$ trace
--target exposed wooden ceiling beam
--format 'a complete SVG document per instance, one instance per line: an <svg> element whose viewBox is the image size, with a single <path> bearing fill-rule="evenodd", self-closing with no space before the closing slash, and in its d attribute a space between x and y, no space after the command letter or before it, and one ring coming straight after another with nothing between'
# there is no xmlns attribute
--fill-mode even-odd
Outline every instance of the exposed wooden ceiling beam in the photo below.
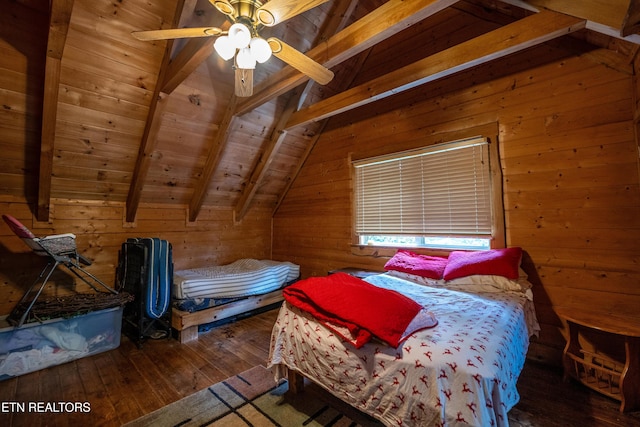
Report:
<svg viewBox="0 0 640 427"><path fill-rule="evenodd" d="M414 24L455 3L457 0L433 0L421 2L408 2L401 0L391 0L307 53L310 57L331 67L359 53L391 36L401 29ZM254 93L253 97L240 100L234 96L230 105L235 105L231 111L228 107L213 145L213 149L209 154L204 168L189 204L189 221L195 221L204 202L211 178L216 169L225 146L229 130L235 116L243 114L307 81L307 77L291 67L286 67L280 72L275 74L259 85L257 89L274 86L275 90L267 89L267 97ZM236 102L250 104L249 109L244 111L236 106ZM251 185L250 192L254 191L257 181ZM328 56L326 51L334 51L335 55ZM279 139L275 138L270 144L278 144ZM241 200L242 205L248 205L246 200Z"/></svg>
<svg viewBox="0 0 640 427"><path fill-rule="evenodd" d="M287 194L291 186L302 169L306 161L329 121L329 119L324 119L321 123L320 127L306 148L293 172L287 181L285 187L279 196L275 207L273 213L275 215ZM361 69L366 61L368 54L366 55L361 55L358 59L358 63L353 66L354 72L350 74L350 77L345 79L341 84L344 90L352 84L357 75L357 71ZM286 123L284 127L286 128Z"/></svg>
<svg viewBox="0 0 640 427"><path fill-rule="evenodd" d="M164 76L162 83L160 84L162 92L169 95L190 75L194 72L196 68L206 60L213 50L213 45L211 37L204 37L200 38L190 38L175 57L169 63L167 67L168 69ZM181 28L187 25L188 21L196 12L197 0L184 0L184 4L178 25L170 28Z"/></svg>
<svg viewBox="0 0 640 427"><path fill-rule="evenodd" d="M53 166L53 158L59 87L61 60L68 31L74 0L51 0L51 6L49 30L45 68L45 76L43 106L41 143L38 188L38 201L36 211L36 217L38 221L49 221L51 190L51 185Z"/></svg>
<svg viewBox="0 0 640 427"><path fill-rule="evenodd" d="M621 32L621 36L625 37L634 34L640 33L640 0L631 0L624 18L622 27Z"/></svg>
<svg viewBox="0 0 640 427"><path fill-rule="evenodd" d="M210 38L191 38L181 50L175 58L169 63L168 68L161 86L161 91L166 94L170 94L210 56L213 51L213 44Z"/></svg>
<svg viewBox="0 0 640 427"><path fill-rule="evenodd" d="M403 29L457 2L453 0L437 0L417 2L407 2L403 0L390 0L382 6L344 30L307 52L308 56L330 68L374 45ZM268 78L256 87L256 93L252 98L240 99L234 97L219 128L189 205L189 220L195 221L205 199L211 178L214 174L225 146L228 134L235 116L243 114L305 82L309 79L289 66ZM163 93L170 93L198 66L211 54L212 44L202 39L192 39L171 63L160 86ZM263 175L265 165L270 163L270 157L275 155L283 130L277 128L264 153L266 157L261 159L256 166L236 208L237 219L247 210ZM452 71L442 70L432 67L433 76L425 76L396 88L390 86L388 94L378 94L373 97L366 97L350 105L343 97L342 93L329 99L340 100L349 104L346 108L350 109L414 86L481 63L495 58L490 56L486 58L473 59L455 66ZM331 111L325 116L311 109L327 104L324 101L297 113L291 113L291 118L285 126L289 128L305 122L320 120L324 117L329 117L341 111ZM544 3L546 0L534 0L527 2L520 0L504 0L508 3L520 3L528 9L537 11L539 6L533 6L528 3ZM505 52L498 52L496 58L512 52L505 48ZM128 203L127 219L131 217ZM376 81L384 82L387 78L382 77ZM515 50L528 47L526 43ZM390 80L399 75L391 73ZM584 28L584 20L576 20L582 22L580 28ZM306 113L311 114L304 118Z"/></svg>
<svg viewBox="0 0 640 427"><path fill-rule="evenodd" d="M309 57L329 68L334 66L360 53L403 29L421 21L455 3L455 0L438 0L418 1L390 0L383 5L323 43L305 53ZM253 96L242 101L238 104L237 115L242 115L305 82L309 78L291 67L287 66L256 86Z"/></svg>
<svg viewBox="0 0 640 427"><path fill-rule="evenodd" d="M284 128L291 115L300 108L309 92L314 85L313 80L309 80L303 88L298 88L290 98L274 129L265 149L254 167L239 199L236 205L234 219L239 222L247 212L258 189L263 181L270 166L277 154L279 148L286 136ZM333 5L329 18L316 40L325 40L339 31L346 27L346 22L357 4L357 0L337 0Z"/></svg>
<svg viewBox="0 0 640 427"><path fill-rule="evenodd" d="M211 147L202 172L199 177L191 199L189 205L189 221L195 222L202 206L208 190L211 179L219 163L228 139L228 135L235 118L234 112L236 107L237 99L236 95L233 94L225 112L223 119L219 125L218 131Z"/></svg>
<svg viewBox="0 0 640 427"><path fill-rule="evenodd" d="M162 88L166 79L170 55L173 45L173 40L168 40L164 50L164 54L157 81L149 108L149 112L143 133L132 177L126 202L126 211L125 218L127 222L134 222L135 218L150 165L151 155L155 149L157 142L157 137L162 119L162 113L166 104L166 95L162 93ZM179 0L176 5L173 21L171 24L173 29L178 23L184 7L184 0Z"/></svg>
<svg viewBox="0 0 640 427"><path fill-rule="evenodd" d="M325 24L319 37L318 36L318 41L324 41L328 39L332 36L341 31L347 26L348 20L352 15L358 3L358 0L337 0L329 15L329 18ZM308 80L304 88L299 97L298 110L306 99L309 93L316 83L312 80Z"/></svg>
<svg viewBox="0 0 640 427"><path fill-rule="evenodd" d="M235 221L239 221L244 217L250 206L253 198L271 164L275 160L276 154L287 134L283 129L291 115L297 108L301 90L296 90L289 99L288 103L280 117L273 132L272 133L266 148L260 157L250 176L236 205L234 212L234 217Z"/></svg>
<svg viewBox="0 0 640 427"><path fill-rule="evenodd" d="M151 157L156 146L157 137L159 133L162 120L163 113L167 103L167 96L160 92L155 94L156 98L150 106L150 111L151 115L146 123L140 148L136 161L126 204L126 222L134 222L138 207L140 202L145 180L151 163Z"/></svg>
<svg viewBox="0 0 640 427"><path fill-rule="evenodd" d="M572 0L527 0L527 2L536 7L542 9L546 9L567 14L590 21L596 22L613 28L620 29L629 5L630 0L582 0L578 1Z"/></svg>
<svg viewBox="0 0 640 427"><path fill-rule="evenodd" d="M543 9L555 11L586 19L586 28L592 31L638 44L640 44L640 35L636 34L640 28L635 26L640 18L636 13L640 7L640 0L586 0L582 1L562 0L500 0L503 2L529 11L538 12Z"/></svg>
<svg viewBox="0 0 640 427"><path fill-rule="evenodd" d="M516 52L521 51L558 37L585 28L586 20L550 11L543 11L530 16L440 52L385 75L319 102L293 114L287 126L289 128L330 117L385 98L398 93Z"/></svg>

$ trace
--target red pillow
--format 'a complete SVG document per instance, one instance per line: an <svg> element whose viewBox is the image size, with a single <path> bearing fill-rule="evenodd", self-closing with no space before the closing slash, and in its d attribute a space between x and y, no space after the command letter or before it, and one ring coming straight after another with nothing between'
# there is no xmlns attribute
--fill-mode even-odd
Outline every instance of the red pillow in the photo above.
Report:
<svg viewBox="0 0 640 427"><path fill-rule="evenodd" d="M385 270L393 270L416 275L433 279L442 279L447 263L447 258L430 256L417 254L407 250L399 250L384 266Z"/></svg>
<svg viewBox="0 0 640 427"><path fill-rule="evenodd" d="M447 280L474 275L496 275L515 280L519 278L519 268L523 250L519 247L511 247L513 248L497 249L476 252L454 251L450 253L444 273L444 279Z"/></svg>

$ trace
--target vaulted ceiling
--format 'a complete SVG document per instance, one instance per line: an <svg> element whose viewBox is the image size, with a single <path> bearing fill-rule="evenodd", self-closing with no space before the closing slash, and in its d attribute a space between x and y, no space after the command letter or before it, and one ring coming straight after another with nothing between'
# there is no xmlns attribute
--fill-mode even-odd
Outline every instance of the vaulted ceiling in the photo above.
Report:
<svg viewBox="0 0 640 427"><path fill-rule="evenodd" d="M0 91L7 99L0 117L3 133L0 148L5 154L0 179L2 194L24 195L36 204L38 220L48 219L52 198L126 202L128 222L134 220L140 203L174 203L189 207L189 220L194 221L203 206L232 207L238 220L253 206L277 208L313 146L322 138L322 131L333 118L379 105L381 101L545 43L564 43L572 49L597 48L597 59L613 67L628 67L638 48L639 1L633 0L529 0L421 0L331 0L278 25L260 30L263 37L276 36L334 72L335 78L323 87L275 57L254 69L254 94L248 98L234 95L234 68L215 54L211 37L142 42L131 36L132 31L205 26L228 28L229 22L206 0L51 0L49 9L37 0L4 0L0 27L0 71ZM19 140L25 140L21 153L14 148ZM19 86L21 72L27 76Z"/></svg>

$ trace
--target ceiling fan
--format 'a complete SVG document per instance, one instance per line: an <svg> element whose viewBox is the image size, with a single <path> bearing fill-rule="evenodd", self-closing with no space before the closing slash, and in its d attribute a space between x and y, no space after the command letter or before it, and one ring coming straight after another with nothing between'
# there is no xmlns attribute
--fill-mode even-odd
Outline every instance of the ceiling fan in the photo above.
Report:
<svg viewBox="0 0 640 427"><path fill-rule="evenodd" d="M273 55L305 74L315 81L323 85L329 83L334 76L333 72L277 38L271 37L265 40L258 34L262 26L273 26L326 2L327 0L272 0L265 2L261 0L208 0L216 9L225 15L232 24L227 31L214 27L183 28L132 32L133 36L140 40L157 40L198 37L217 37L213 47L224 60L234 59L235 77L235 92L237 96L251 96L253 91L253 70L257 63L263 63Z"/></svg>

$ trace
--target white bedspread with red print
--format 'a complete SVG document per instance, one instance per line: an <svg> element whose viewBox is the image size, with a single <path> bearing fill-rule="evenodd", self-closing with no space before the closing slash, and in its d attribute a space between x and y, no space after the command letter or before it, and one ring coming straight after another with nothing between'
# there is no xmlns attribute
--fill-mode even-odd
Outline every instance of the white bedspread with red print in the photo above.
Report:
<svg viewBox="0 0 640 427"><path fill-rule="evenodd" d="M507 412L519 401L516 383L524 364L530 336L536 333L537 323L531 302L524 294L515 292L471 293L420 285L387 275L366 278L372 284L402 292L434 313L439 322L436 327L415 333L395 349L374 340L359 349L341 339L306 313L285 303L278 316L271 339L269 366L276 366L278 379L285 377L287 368L298 371L352 406L379 419L387 426L508 426Z"/></svg>

